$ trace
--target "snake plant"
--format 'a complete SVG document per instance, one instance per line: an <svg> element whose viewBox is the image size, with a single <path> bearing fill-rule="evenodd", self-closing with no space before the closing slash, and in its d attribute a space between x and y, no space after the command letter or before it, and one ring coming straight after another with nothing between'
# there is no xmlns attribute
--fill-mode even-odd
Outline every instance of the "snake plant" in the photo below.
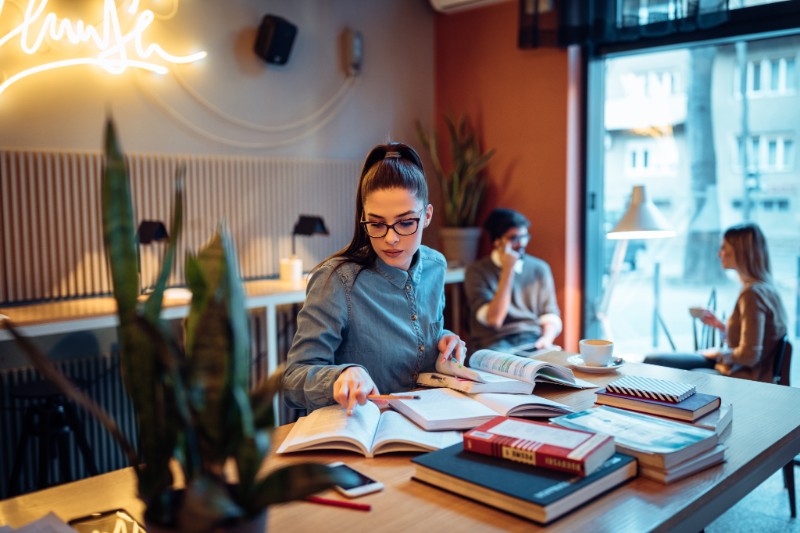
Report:
<svg viewBox="0 0 800 533"><path fill-rule="evenodd" d="M105 160L102 181L102 208L104 237L119 322L118 332L123 382L135 408L138 431L138 454L127 441L111 418L67 382L35 347L9 327L41 372L59 384L69 396L98 416L120 443L137 471L139 496L146 503L146 516L149 521L187 531L206 531L244 521L260 514L268 505L298 499L338 483L353 481L321 464L303 463L280 468L263 477L258 475L270 450L270 431L274 425L273 399L280 383L280 369L250 391L250 346L245 298L232 241L223 224L197 254L186 257L186 281L193 295L182 339L175 339L169 324L160 317L167 280L173 264L182 223L183 199L183 169L177 171L169 244L153 291L144 300L139 296L138 265L133 203L128 172L112 120L107 120L105 132ZM179 466L186 490L174 491L171 467ZM235 482L225 478L233 466Z"/></svg>
<svg viewBox="0 0 800 533"><path fill-rule="evenodd" d="M494 148L482 153L475 133L466 115L462 114L456 119L449 115L444 116L450 141L451 163L448 172L443 166L439 154L437 134L435 130L428 133L424 130L420 122L416 122L417 135L430 157L441 191L444 210L444 224L449 227L472 227L476 225L480 200L483 196L486 184L482 171L495 152Z"/></svg>

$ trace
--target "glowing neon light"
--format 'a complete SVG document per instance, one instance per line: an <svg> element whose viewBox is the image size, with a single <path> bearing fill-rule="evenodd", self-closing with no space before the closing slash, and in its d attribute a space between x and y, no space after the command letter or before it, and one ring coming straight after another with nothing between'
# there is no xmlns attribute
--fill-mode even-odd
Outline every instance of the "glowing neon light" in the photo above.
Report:
<svg viewBox="0 0 800 533"><path fill-rule="evenodd" d="M166 63L176 64L191 63L206 57L205 51L183 56L169 54L155 42L145 46L143 36L155 19L154 11L146 9L139 12L139 0L133 0L126 10L134 20L131 29L123 34L118 9L114 0L104 0L102 22L96 27L81 20L60 19L52 12L43 15L48 0L29 0L21 23L5 35L0 35L0 48L18 35L22 51L31 56L38 51L46 38L51 42L67 41L73 45L90 43L99 51L96 56L72 58L44 63L21 71L5 79L0 85L0 95L12 84L26 77L43 71L80 65L96 65L113 74L121 74L129 68L137 68L163 74L169 70L163 63L148 61L152 55ZM6 1L0 0L0 17ZM41 24L38 33L31 28L36 24Z"/></svg>

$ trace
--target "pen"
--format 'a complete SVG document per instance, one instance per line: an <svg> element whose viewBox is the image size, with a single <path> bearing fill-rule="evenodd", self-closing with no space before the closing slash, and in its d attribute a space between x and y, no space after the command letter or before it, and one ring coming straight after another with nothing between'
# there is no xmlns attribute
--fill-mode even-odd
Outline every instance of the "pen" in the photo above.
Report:
<svg viewBox="0 0 800 533"><path fill-rule="evenodd" d="M365 511L370 511L372 505L345 501L330 499L313 496L309 496L304 499L309 502L314 503L333 506Z"/></svg>
<svg viewBox="0 0 800 533"><path fill-rule="evenodd" d="M417 395L368 395L367 398L369 400L417 400L421 399L421 396Z"/></svg>

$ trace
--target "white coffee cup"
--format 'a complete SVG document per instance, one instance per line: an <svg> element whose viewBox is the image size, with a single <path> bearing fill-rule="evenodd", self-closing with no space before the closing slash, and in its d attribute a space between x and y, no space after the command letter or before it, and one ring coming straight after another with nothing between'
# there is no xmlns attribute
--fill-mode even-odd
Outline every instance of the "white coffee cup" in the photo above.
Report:
<svg viewBox="0 0 800 533"><path fill-rule="evenodd" d="M579 350L585 364L589 366L607 366L611 359L613 351L613 342L608 340L596 339L584 339L579 342Z"/></svg>

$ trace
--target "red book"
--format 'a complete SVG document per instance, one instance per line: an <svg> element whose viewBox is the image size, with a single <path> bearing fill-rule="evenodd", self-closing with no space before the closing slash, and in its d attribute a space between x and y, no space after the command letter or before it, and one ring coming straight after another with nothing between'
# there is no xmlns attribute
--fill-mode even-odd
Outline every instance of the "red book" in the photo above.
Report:
<svg viewBox="0 0 800 533"><path fill-rule="evenodd" d="M601 466L615 453L614 437L608 435L564 428L547 423L510 417L500 416L464 433L464 450L497 457L545 468L569 472L581 476L590 474Z"/></svg>

